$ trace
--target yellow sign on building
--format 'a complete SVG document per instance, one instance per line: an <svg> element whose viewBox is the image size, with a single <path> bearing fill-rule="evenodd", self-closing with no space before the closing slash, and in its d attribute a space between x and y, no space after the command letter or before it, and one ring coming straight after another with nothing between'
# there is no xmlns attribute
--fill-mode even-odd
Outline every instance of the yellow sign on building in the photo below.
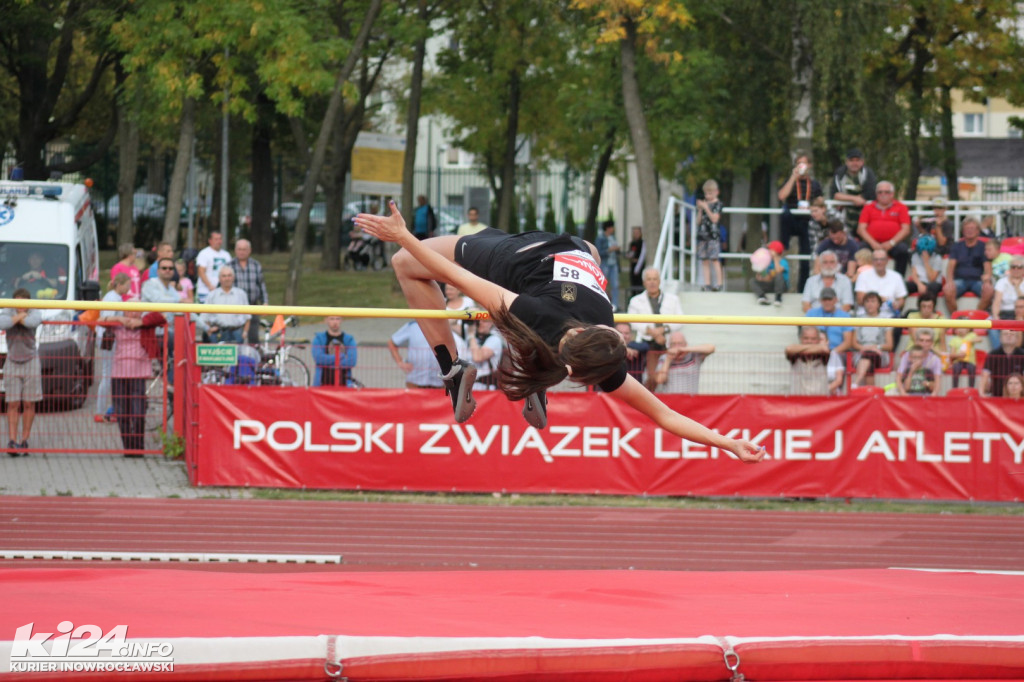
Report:
<svg viewBox="0 0 1024 682"><path fill-rule="evenodd" d="M396 196L402 193L402 179L406 142L404 137L363 132L359 134L352 155L351 175L353 192L361 194Z"/></svg>

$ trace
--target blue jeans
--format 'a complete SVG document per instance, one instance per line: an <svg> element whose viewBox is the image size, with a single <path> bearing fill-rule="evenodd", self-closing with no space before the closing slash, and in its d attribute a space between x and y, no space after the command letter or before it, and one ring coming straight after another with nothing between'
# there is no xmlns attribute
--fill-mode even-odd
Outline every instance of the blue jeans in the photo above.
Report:
<svg viewBox="0 0 1024 682"><path fill-rule="evenodd" d="M955 279L956 292L958 298L963 296L968 291L973 292L976 296L981 297L983 282L979 279Z"/></svg>
<svg viewBox="0 0 1024 682"><path fill-rule="evenodd" d="M242 328L227 329L219 328L214 332L210 332L209 336L212 343L226 343L239 344L243 343L243 337Z"/></svg>
<svg viewBox="0 0 1024 682"><path fill-rule="evenodd" d="M613 305L617 310L619 306L619 266L617 262L610 262L601 265L601 269L607 280L607 294Z"/></svg>
<svg viewBox="0 0 1024 682"><path fill-rule="evenodd" d="M96 414L100 415L104 415L112 405L111 381L111 377L113 362L114 350L104 350L100 348L97 350L100 366L100 379L97 391L97 397ZM113 333L109 328L106 333Z"/></svg>

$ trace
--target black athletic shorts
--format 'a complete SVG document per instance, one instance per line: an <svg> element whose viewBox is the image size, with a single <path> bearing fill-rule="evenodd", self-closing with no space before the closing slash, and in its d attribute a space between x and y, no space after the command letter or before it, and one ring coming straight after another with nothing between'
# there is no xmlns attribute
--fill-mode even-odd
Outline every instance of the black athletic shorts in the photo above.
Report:
<svg viewBox="0 0 1024 682"><path fill-rule="evenodd" d="M539 265L543 255L576 249L589 251L589 245L581 238L535 231L511 235L494 228L487 228L475 234L466 236L458 240L455 250L455 262L478 276L516 293L521 293L524 282L524 272L531 270Z"/></svg>

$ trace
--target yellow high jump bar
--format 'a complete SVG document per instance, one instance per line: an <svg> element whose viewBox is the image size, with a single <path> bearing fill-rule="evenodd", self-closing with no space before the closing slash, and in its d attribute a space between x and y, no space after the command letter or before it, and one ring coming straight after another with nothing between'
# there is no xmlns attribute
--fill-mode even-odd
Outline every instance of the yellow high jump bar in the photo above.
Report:
<svg viewBox="0 0 1024 682"><path fill-rule="evenodd" d="M0 308L136 311L145 312L245 314L243 315L286 315L319 317L336 316L351 318L430 319L477 320L490 318L487 310L467 310L461 311L410 309L266 305L163 304L138 302L68 301L25 299L0 299ZM839 326L862 327L926 328L1006 329L1024 331L1024 321L958 319L844 318L705 315L675 315L615 314L615 322L643 323L765 326Z"/></svg>

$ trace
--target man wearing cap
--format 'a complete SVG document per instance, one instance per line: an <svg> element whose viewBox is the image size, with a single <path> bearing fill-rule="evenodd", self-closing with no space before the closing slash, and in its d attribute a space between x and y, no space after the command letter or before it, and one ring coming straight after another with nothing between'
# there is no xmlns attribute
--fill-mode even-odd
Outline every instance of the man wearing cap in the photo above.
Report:
<svg viewBox="0 0 1024 682"><path fill-rule="evenodd" d="M848 312L852 309L854 302L853 285L851 280L839 270L839 263L837 253L827 250L818 256L818 269L819 273L810 277L803 291L802 302L802 308L805 313L813 307L818 306L822 292L825 288L829 288L838 294L839 304L843 310Z"/></svg>
<svg viewBox="0 0 1024 682"><path fill-rule="evenodd" d="M893 183L886 181L879 181L876 187L876 199L866 204L862 210L857 228L857 235L873 250L885 250L895 263L895 268L901 277L905 276L910 257L909 249L904 239L910 235L910 218L907 206L895 199Z"/></svg>
<svg viewBox="0 0 1024 682"><path fill-rule="evenodd" d="M877 181L874 171L865 165L863 155L859 149L854 148L847 151L845 164L840 166L835 170L832 186L832 198L836 201L848 202L853 205L844 208L844 218L848 229L852 232L856 230L862 208L867 202L876 199L876 187Z"/></svg>
<svg viewBox="0 0 1024 682"><path fill-rule="evenodd" d="M954 223L947 216L948 204L944 198L938 197L932 203L933 216L919 217L915 219L918 235L927 234L931 235L936 242L935 255L944 257L948 256L950 247L954 239Z"/></svg>
<svg viewBox="0 0 1024 682"><path fill-rule="evenodd" d="M843 222L838 220L830 220L827 225L827 235L818 245L815 251L815 256L819 256L828 249L836 254L839 265L839 271L844 273L852 280L857 268L855 254L863 246L847 233Z"/></svg>
<svg viewBox="0 0 1024 682"><path fill-rule="evenodd" d="M820 293L820 305L807 311L806 316L813 318L851 318L850 313L839 308L835 290L830 287L825 287ZM841 353L851 349L853 345L854 331L852 326L823 326L818 328L826 335L830 350Z"/></svg>

